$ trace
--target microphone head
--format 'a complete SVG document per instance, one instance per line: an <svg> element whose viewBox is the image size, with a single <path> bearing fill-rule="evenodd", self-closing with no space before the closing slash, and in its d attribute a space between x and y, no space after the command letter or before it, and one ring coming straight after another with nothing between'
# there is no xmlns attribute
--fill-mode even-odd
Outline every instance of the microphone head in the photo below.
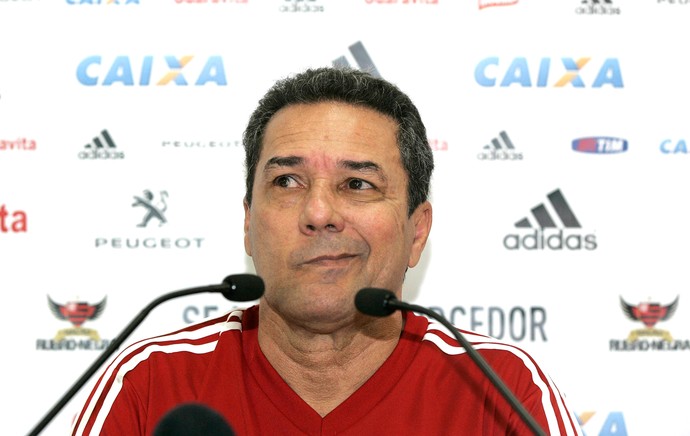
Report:
<svg viewBox="0 0 690 436"><path fill-rule="evenodd" d="M168 411L157 424L153 432L153 436L235 436L234 432L230 426L220 414L212 409L200 403L184 403Z"/></svg>
<svg viewBox="0 0 690 436"><path fill-rule="evenodd" d="M234 274L226 277L222 282L230 287L228 290L222 292L223 296L229 300L242 302L251 301L258 299L264 294L264 282L259 276L252 274Z"/></svg>
<svg viewBox="0 0 690 436"><path fill-rule="evenodd" d="M363 288L355 295L355 307L362 313L371 316L383 317L388 316L395 312L396 308L390 306L388 301L396 301L397 299L394 293L386 289L374 288Z"/></svg>

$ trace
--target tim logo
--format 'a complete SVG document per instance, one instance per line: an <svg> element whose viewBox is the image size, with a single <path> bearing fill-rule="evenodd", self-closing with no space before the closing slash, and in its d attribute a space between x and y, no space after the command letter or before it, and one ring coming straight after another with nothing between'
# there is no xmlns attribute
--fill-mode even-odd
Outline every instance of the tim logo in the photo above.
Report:
<svg viewBox="0 0 690 436"><path fill-rule="evenodd" d="M168 196L167 191L160 191L157 200L151 191L145 190L142 196L134 196L135 200L131 207L140 207L144 209L144 215L142 221L136 226L141 227L147 227L150 221L153 220L157 220L160 227L167 222L164 213L167 209L167 204L166 200Z"/></svg>
<svg viewBox="0 0 690 436"><path fill-rule="evenodd" d="M620 297L620 307L624 315L633 322L641 322L645 327L630 331L627 338L623 340L611 339L609 347L610 351L690 351L690 339L675 340L668 330L656 328L657 323L669 320L677 310L679 302L679 295L672 302L664 304L658 302L650 301L632 304Z"/></svg>
<svg viewBox="0 0 690 436"><path fill-rule="evenodd" d="M484 146L482 152L477 155L478 159L491 161L502 160L519 160L523 159L522 153L517 152L513 143L505 131L501 131L498 137L492 139L490 144Z"/></svg>
<svg viewBox="0 0 690 436"><path fill-rule="evenodd" d="M480 10L484 9L485 8L499 6L509 6L514 5L518 3L518 0L478 0L478 6Z"/></svg>
<svg viewBox="0 0 690 436"><path fill-rule="evenodd" d="M560 59L560 66L552 68L552 58L541 58L538 63L534 62L529 62L523 57L518 57L509 62L503 62L497 57L489 57L480 61L475 68L475 80L482 87L508 87L512 85L517 85L523 87L560 87L571 86L575 88L585 88L587 83L593 88L599 88L605 86L611 86L615 88L623 88L623 81L620 66L617 58L607 58L602 62L591 66L589 56L576 59L564 57ZM592 79L591 75L597 67L596 73ZM587 68L583 76L583 69L589 64ZM554 77L559 77L554 81Z"/></svg>
<svg viewBox="0 0 690 436"><path fill-rule="evenodd" d="M547 195L548 203L541 203L531 209L531 217L524 217L515 223L515 227L519 229L534 229L532 232L506 235L503 242L505 248L511 250L569 250L573 251L584 250L593 250L597 248L596 236L592 234L582 234L577 230L582 227L560 190L558 189ZM558 220L563 228L559 228Z"/></svg>
<svg viewBox="0 0 690 436"><path fill-rule="evenodd" d="M572 149L579 152L595 154L612 154L624 152L628 150L628 141L624 139L612 137L586 137L582 138L579 138L572 141Z"/></svg>
<svg viewBox="0 0 690 436"><path fill-rule="evenodd" d="M102 130L99 136L94 137L91 142L86 144L83 151L78 154L79 159L124 159L124 153L116 150L116 145L111 136L107 130Z"/></svg>
<svg viewBox="0 0 690 436"><path fill-rule="evenodd" d="M77 67L77 79L82 85L89 86L103 85L108 86L119 83L125 86L148 86L152 84L163 86L173 83L178 86L188 86L188 76L195 86L201 86L211 83L221 86L227 85L227 81L222 56L211 56L205 59L195 59L193 55L180 56L182 57L170 56L157 57L149 56L133 60L128 56L117 56L111 61L106 61L100 56L90 56L82 60ZM157 81L152 77L158 77Z"/></svg>
<svg viewBox="0 0 690 436"><path fill-rule="evenodd" d="M27 233L27 216L26 212L21 210L13 211L7 210L6 205L2 204L0 207L0 233Z"/></svg>
<svg viewBox="0 0 690 436"><path fill-rule="evenodd" d="M48 302L50 310L57 319L70 322L73 327L59 330L54 340L59 342L70 336L86 336L95 341L100 341L100 336L96 330L82 327L85 322L95 320L102 314L106 304L106 297L98 303L92 304L82 301L71 301L64 304L55 303L48 295Z"/></svg>
<svg viewBox="0 0 690 436"><path fill-rule="evenodd" d="M375 77L381 78L381 76L361 41L359 41L349 46L349 51L357 64L359 69L368 73ZM351 66L345 55L333 60L332 65L335 67L344 67L349 68Z"/></svg>

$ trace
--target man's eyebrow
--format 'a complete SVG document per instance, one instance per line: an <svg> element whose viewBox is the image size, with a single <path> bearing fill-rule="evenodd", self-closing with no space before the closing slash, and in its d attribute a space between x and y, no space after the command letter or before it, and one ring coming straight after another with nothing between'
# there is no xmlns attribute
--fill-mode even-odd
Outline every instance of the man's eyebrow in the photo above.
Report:
<svg viewBox="0 0 690 436"><path fill-rule="evenodd" d="M387 179L386 174L378 164L372 161L363 161L343 160L338 162L338 166L342 168L363 173L365 173L376 176L381 180L385 182Z"/></svg>
<svg viewBox="0 0 690 436"><path fill-rule="evenodd" d="M269 159L266 163L264 167L264 171L266 171L273 167L294 167L303 164L304 160L302 157L296 156L274 156Z"/></svg>
<svg viewBox="0 0 690 436"><path fill-rule="evenodd" d="M338 162L338 166L342 168L358 171L381 172L380 166L374 162L370 161L359 161L347 160L343 160Z"/></svg>

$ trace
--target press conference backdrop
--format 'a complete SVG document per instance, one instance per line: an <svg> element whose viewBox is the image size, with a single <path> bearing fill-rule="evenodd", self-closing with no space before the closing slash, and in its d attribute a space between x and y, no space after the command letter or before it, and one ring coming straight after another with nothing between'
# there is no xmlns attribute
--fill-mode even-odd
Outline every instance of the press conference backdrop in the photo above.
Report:
<svg viewBox="0 0 690 436"><path fill-rule="evenodd" d="M226 275L254 271L243 249L243 128L259 98L275 80L313 66L346 65L370 71L399 85L419 105L438 164L433 181L434 225L422 263L407 275L403 298L435 309L460 327L495 336L528 350L542 363L568 399L587 435L690 435L687 394L690 389L690 314L688 169L689 165L687 25L690 19L689 0L216 0L0 0L0 288L3 292L3 387L0 393L3 434L26 434L119 332L148 303L165 292L220 282ZM235 307L215 294L172 300L155 310L127 342L175 329ZM44 434L65 434L94 380L50 423Z"/></svg>

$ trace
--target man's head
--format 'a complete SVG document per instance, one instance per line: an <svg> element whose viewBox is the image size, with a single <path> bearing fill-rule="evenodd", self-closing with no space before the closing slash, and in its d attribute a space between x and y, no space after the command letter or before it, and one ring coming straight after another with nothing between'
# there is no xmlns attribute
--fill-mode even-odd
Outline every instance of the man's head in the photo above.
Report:
<svg viewBox="0 0 690 436"><path fill-rule="evenodd" d="M327 101L341 102L372 109L393 119L398 126L397 139L401 160L408 179L408 211L409 215L428 198L430 181L434 166L432 151L429 146L425 128L417 109L408 96L391 83L357 70L338 68L319 68L309 70L278 82L266 93L253 113L244 134L246 177L246 201L250 206L252 201L252 192L257 165L262 148L266 126L276 112L289 105L317 103Z"/></svg>
<svg viewBox="0 0 690 436"><path fill-rule="evenodd" d="M357 71L324 69L310 71L278 83L261 102L245 134L248 172L244 227L246 253L251 256L256 270L267 286L262 300L263 311L322 332L351 323L358 315L353 303L355 293L366 286L384 288L400 294L406 270L418 264L431 228L432 208L426 199L433 162L420 117L409 99L392 85Z"/></svg>

